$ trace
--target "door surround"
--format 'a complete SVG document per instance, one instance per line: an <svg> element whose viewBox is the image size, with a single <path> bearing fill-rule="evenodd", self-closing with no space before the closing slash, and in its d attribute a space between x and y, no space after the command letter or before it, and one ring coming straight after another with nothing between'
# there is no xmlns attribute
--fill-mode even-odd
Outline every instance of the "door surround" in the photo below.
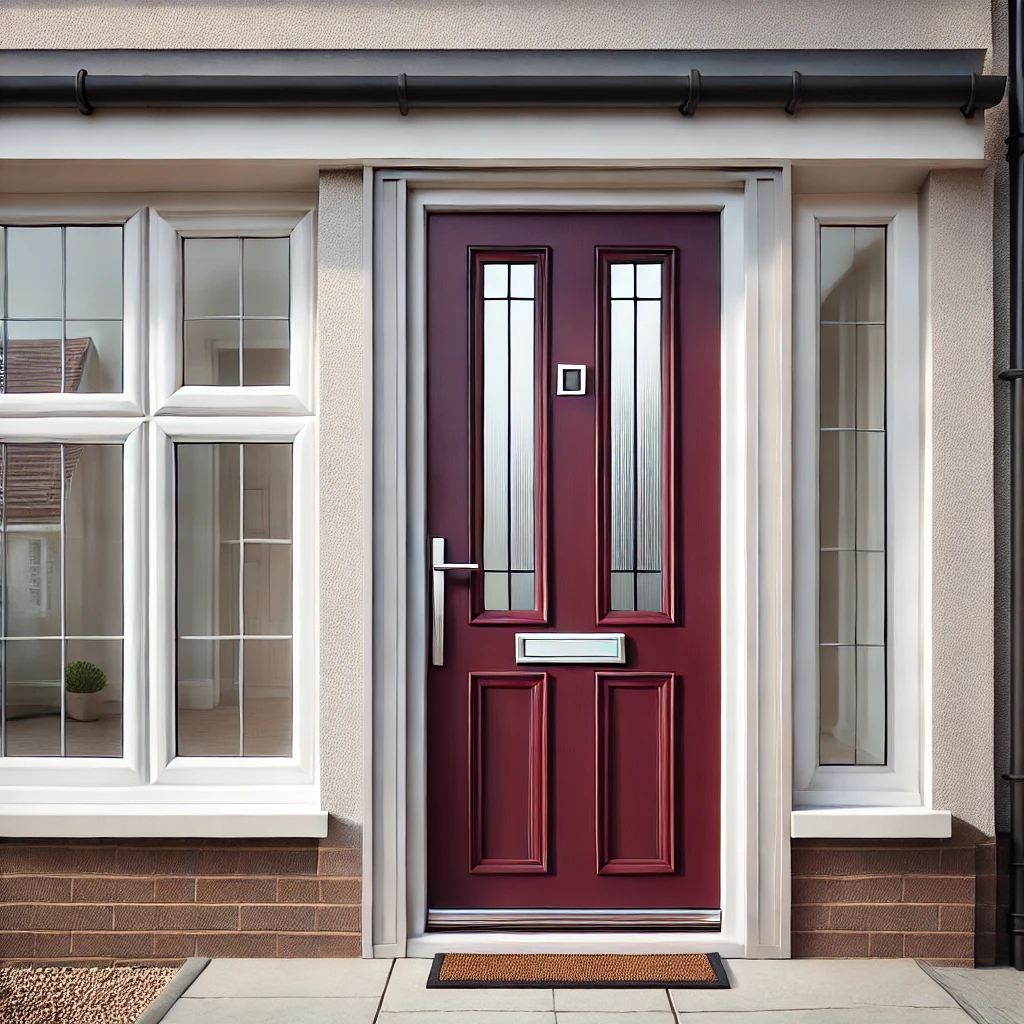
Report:
<svg viewBox="0 0 1024 1024"><path fill-rule="evenodd" d="M371 186L374 356L373 435L373 682L365 707L368 827L364 833L363 945L366 956L428 956L440 951L677 952L713 949L728 957L788 957L790 914L789 828L791 796L790 619L791 602L790 333L790 192L787 172L768 169L733 171L366 171ZM425 302L426 214L433 210L626 210L721 211L722 220L722 932L517 933L491 932L426 932L425 725L427 542L425 527Z"/></svg>

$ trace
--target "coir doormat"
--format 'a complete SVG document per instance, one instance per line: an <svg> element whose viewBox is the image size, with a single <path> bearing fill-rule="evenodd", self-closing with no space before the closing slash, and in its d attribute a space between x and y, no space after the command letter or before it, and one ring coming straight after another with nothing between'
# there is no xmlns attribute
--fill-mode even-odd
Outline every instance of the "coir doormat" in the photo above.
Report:
<svg viewBox="0 0 1024 1024"><path fill-rule="evenodd" d="M428 988L728 988L729 982L720 957L717 953L699 954L486 954L448 953L435 955L427 984Z"/></svg>

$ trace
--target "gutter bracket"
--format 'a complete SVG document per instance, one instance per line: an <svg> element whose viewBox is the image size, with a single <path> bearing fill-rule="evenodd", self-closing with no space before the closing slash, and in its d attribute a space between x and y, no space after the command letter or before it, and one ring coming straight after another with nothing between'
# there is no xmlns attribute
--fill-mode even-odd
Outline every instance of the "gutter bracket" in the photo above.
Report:
<svg viewBox="0 0 1024 1024"><path fill-rule="evenodd" d="M971 72L971 88L968 100L965 105L961 108L961 112L965 118L972 119L976 110L977 96L978 76L977 72Z"/></svg>
<svg viewBox="0 0 1024 1024"><path fill-rule="evenodd" d="M87 116L92 114L94 109L88 101L86 95L85 87L86 85L87 71L83 68L77 72L75 80L75 98L78 109L81 114Z"/></svg>
<svg viewBox="0 0 1024 1024"><path fill-rule="evenodd" d="M701 75L699 70L694 68L689 71L689 82L688 93L686 101L680 106L679 111L684 117L693 117L695 113L700 100L701 86Z"/></svg>
<svg viewBox="0 0 1024 1024"><path fill-rule="evenodd" d="M792 74L792 91L791 96L784 109L787 116L793 116L798 113L802 99L801 95L802 85L801 72L794 70Z"/></svg>
<svg viewBox="0 0 1024 1024"><path fill-rule="evenodd" d="M398 89L398 108L401 116L407 116L409 111L408 105L407 82L407 75L404 73L399 73L397 77Z"/></svg>

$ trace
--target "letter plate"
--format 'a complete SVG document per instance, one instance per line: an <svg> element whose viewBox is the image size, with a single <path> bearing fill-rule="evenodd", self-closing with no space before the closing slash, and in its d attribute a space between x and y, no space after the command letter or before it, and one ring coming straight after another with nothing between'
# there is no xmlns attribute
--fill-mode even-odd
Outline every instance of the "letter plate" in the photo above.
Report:
<svg viewBox="0 0 1024 1024"><path fill-rule="evenodd" d="M600 633L519 633L515 635L517 664L625 664L625 633Z"/></svg>

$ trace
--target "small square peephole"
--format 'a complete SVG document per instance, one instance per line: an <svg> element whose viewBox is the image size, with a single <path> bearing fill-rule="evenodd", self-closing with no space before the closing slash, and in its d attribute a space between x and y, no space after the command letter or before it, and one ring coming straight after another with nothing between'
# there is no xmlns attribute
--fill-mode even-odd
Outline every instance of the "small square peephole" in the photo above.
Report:
<svg viewBox="0 0 1024 1024"><path fill-rule="evenodd" d="M559 364L557 368L557 395L586 395L586 365L579 365Z"/></svg>

